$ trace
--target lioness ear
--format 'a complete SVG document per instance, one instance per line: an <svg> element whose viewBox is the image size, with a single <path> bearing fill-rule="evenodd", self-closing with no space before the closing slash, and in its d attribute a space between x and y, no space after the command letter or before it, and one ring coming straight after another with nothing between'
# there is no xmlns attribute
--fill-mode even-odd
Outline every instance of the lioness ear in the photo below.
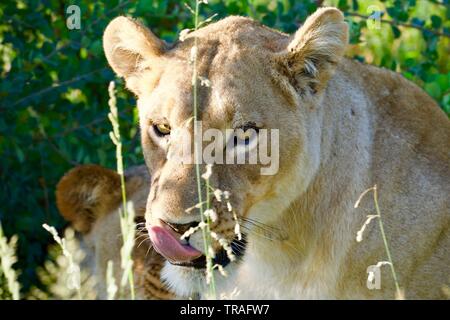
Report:
<svg viewBox="0 0 450 320"><path fill-rule="evenodd" d="M138 88L136 83L137 77L141 71L149 67L158 57L164 53L165 49L165 43L154 35L150 30L138 22L128 17L120 16L110 22L104 32L103 41L104 52L109 63L118 76L126 78L127 87L136 94L138 94Z"/></svg>
<svg viewBox="0 0 450 320"><path fill-rule="evenodd" d="M295 34L288 45L286 52L282 56L282 61L288 72L295 88L302 93L308 91L313 94L321 90L333 73L337 64L342 57L348 41L348 27L344 20L343 14L337 8L321 8L308 18Z"/></svg>
<svg viewBox="0 0 450 320"><path fill-rule="evenodd" d="M106 214L119 206L121 199L120 177L115 171L96 165L81 165L70 170L59 180L56 190L56 202L60 213L67 221L71 223L75 230L84 233L89 232L92 226L98 218Z"/></svg>

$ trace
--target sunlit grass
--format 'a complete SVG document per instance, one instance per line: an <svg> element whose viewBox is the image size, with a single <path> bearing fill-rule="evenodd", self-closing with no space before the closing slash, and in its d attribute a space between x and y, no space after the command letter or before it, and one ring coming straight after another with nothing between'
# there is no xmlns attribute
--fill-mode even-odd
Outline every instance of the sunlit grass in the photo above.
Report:
<svg viewBox="0 0 450 320"><path fill-rule="evenodd" d="M108 116L114 130L110 132L110 137L116 147L116 154L117 172L120 176L122 200L122 208L120 211L120 222L123 244L120 252L121 258L121 264L123 275L120 282L121 294L124 294L123 290L128 279L131 298L133 301L135 298L132 253L135 239L135 226L134 219L135 213L133 208L127 205L126 189L123 165L122 146L120 132L118 113L115 94L115 85L113 81L111 81L108 89L110 98L108 103L110 108L110 112Z"/></svg>
<svg viewBox="0 0 450 320"><path fill-rule="evenodd" d="M16 253L16 249L18 238L19 237L15 236L11 237L9 241L3 233L3 229L0 221L0 277L5 277L7 285L6 286L13 300L20 300L19 291L20 287L17 278L17 273L13 266L17 261Z"/></svg>

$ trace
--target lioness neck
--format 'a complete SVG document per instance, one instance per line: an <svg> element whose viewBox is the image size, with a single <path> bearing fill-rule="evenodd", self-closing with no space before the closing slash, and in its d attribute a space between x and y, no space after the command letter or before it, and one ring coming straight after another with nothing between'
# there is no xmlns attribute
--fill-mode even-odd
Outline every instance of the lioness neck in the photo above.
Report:
<svg viewBox="0 0 450 320"><path fill-rule="evenodd" d="M384 290L368 291L366 285L366 267L386 257L378 228L371 233L372 238L360 244L355 241L356 233L364 222L366 215L375 213L371 196L356 210L353 205L363 191L377 184L380 190L380 201L385 211L385 218L393 238L404 233L405 216L414 215L416 221L410 225L416 227L419 220L437 227L429 232L437 235L441 234L441 221L445 220L445 210L439 209L427 217L421 214L431 207L448 208L448 201L436 190L433 201L423 197L426 191L419 188L413 192L422 200L418 203L413 197L402 203L397 200L403 192L410 192L414 183L408 174L409 170L427 178L421 185L444 186L449 177L449 141L444 141L449 134L448 121L433 101L421 90L396 74L348 60L344 60L325 90L320 104L305 111L303 125L309 135L304 146L309 156L305 162L292 165L293 171L279 182L280 197L285 200L291 195L289 205L266 221L269 226L279 231L279 236L265 237L250 234L248 251L242 269L263 268L268 280L262 284L253 278L251 282L270 290L255 289L273 298L332 298L393 297L393 280L385 280ZM426 246L406 249L399 243L392 241L390 246L397 250L398 265L405 270L414 270L412 265L401 262L411 260L406 257L416 254L415 250L426 250ZM423 125L424 137L417 128L417 114L436 124L439 132L431 136ZM388 190L396 190L406 182L410 182L407 190L393 194ZM438 163L437 171L429 171L427 163ZM294 180L309 178L306 184ZM404 95L415 95L414 102ZM399 163L398 156L409 163ZM404 173L398 173L396 168L404 168ZM416 142L425 139L431 140L420 144ZM413 297L415 293L411 287L410 293ZM407 283L406 275L402 280ZM433 149L432 144L439 146Z"/></svg>

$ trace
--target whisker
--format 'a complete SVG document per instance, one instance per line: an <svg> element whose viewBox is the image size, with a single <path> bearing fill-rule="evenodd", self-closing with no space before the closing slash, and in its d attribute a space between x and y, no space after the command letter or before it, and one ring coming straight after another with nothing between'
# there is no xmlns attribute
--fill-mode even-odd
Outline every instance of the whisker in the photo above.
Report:
<svg viewBox="0 0 450 320"><path fill-rule="evenodd" d="M249 233L253 235L258 236L266 240L272 241L277 240L281 240L292 249L297 253L302 254L302 252L297 248L296 248L294 244L289 241L288 241L283 237L281 235L277 235L278 237L276 238L270 237L270 233L269 236L260 233L254 232L256 231L245 226L241 226L249 232L246 233Z"/></svg>
<svg viewBox="0 0 450 320"><path fill-rule="evenodd" d="M235 250L233 250L233 254L240 256L244 254L242 253L245 253L245 251L242 251L239 249Z"/></svg>
<svg viewBox="0 0 450 320"><path fill-rule="evenodd" d="M235 248L239 250L245 250L245 247L241 245L239 245L235 243L234 243L231 245L233 249L233 252Z"/></svg>
<svg viewBox="0 0 450 320"><path fill-rule="evenodd" d="M245 225L241 226L246 230L248 234L251 234L262 238L266 240L272 241L277 240L282 240L283 238L279 235L271 236L271 234L266 232L266 234L263 234L259 232L255 232L256 230L252 228L252 229L247 226L243 226Z"/></svg>
<svg viewBox="0 0 450 320"><path fill-rule="evenodd" d="M242 227L249 231L253 234L259 234L263 233L271 236L273 238L280 239L284 238L280 235L281 231L280 230L268 229L264 227L257 225L252 224L252 223L247 222L240 225L242 226Z"/></svg>
<svg viewBox="0 0 450 320"><path fill-rule="evenodd" d="M274 227L254 220L240 217L241 218L237 218L243 223L246 223L257 226L261 228L263 228L269 230L279 231L279 228Z"/></svg>
<svg viewBox="0 0 450 320"><path fill-rule="evenodd" d="M245 252L246 248L244 247L243 247L233 244L233 252L237 253L241 253Z"/></svg>
<svg viewBox="0 0 450 320"><path fill-rule="evenodd" d="M247 246L247 244L243 243L233 242L233 246L234 245L240 248L244 248L244 250Z"/></svg>
<svg viewBox="0 0 450 320"><path fill-rule="evenodd" d="M150 251L150 248L151 250L153 246L151 245L149 245L149 246L146 253L145 257L147 260L147 257Z"/></svg>
<svg viewBox="0 0 450 320"><path fill-rule="evenodd" d="M145 234L142 234L138 235L135 239L135 241L139 240L140 238L145 237L145 238L149 235Z"/></svg>
<svg viewBox="0 0 450 320"><path fill-rule="evenodd" d="M142 244L143 243L146 241L150 241L150 239L149 238L145 238L145 239L141 241L137 247L138 249Z"/></svg>
<svg viewBox="0 0 450 320"><path fill-rule="evenodd" d="M254 219L246 217L240 217L238 218L244 222L247 222L252 224L254 225L258 225L265 228L270 229L277 230L275 231L280 231L280 229L276 227L269 225Z"/></svg>

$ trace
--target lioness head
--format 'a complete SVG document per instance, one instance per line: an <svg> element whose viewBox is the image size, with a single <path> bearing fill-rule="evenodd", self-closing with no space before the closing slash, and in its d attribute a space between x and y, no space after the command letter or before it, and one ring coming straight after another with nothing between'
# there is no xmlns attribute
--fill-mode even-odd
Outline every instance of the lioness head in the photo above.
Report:
<svg viewBox="0 0 450 320"><path fill-rule="evenodd" d="M142 142L146 163L152 175L151 185L146 208L146 218L149 232L157 250L170 261L164 272L182 294L189 294L202 288L197 286L204 273L203 242L201 232L196 232L183 242L179 238L183 232L200 222L199 210L185 211L199 203L195 165L180 162L179 158L169 156L181 145L185 145L185 136L194 136L194 102L198 107L198 118L202 123L202 130L215 129L222 133L230 129L244 133L234 137L231 143L224 138L213 141L216 152L237 147L240 138L246 146L259 138L258 132L264 129L277 130L279 143L270 147L279 153L278 170L272 174L260 174L264 164L228 164L214 163L210 180L211 186L230 192L231 211L218 199L213 198L213 204L218 216L211 230L228 242L237 256L252 249L252 242L237 241L233 211L239 219L243 233L256 233L266 237L264 225L277 218L295 197L305 189L317 170L319 153L316 146L320 140L320 133L308 130L312 112L320 101L324 89L342 56L347 42L347 26L340 11L334 8L322 8L308 18L295 34L290 36L268 28L251 19L242 17L230 17L190 33L182 40L169 44L159 39L149 30L133 19L119 16L108 25L103 38L106 57L117 75L124 78L127 86L138 98ZM230 263L224 254L216 254L216 262L227 267L232 278L233 266L239 265L239 259ZM193 85L193 63L197 71L198 94L194 98ZM216 241L214 245L217 252L222 252L221 246ZM206 171L203 164L200 171Z"/></svg>
<svg viewBox="0 0 450 320"><path fill-rule="evenodd" d="M74 229L82 234L82 242L86 250L87 255L85 263L92 271L98 286L98 299L106 298L106 277L108 261L112 261L117 284L121 277L121 263L120 252L122 245L119 210L122 206L122 199L120 177L115 171L96 165L81 165L70 170L62 177L57 186L56 192L57 206L62 216L69 222ZM160 279L160 272L164 261L162 257L153 250L145 233L144 218L146 198L148 194L150 178L145 166L129 168L126 172L126 190L129 203L132 203L135 210L136 232L136 243L133 251L134 271L137 297L149 299L171 299L175 297L165 286Z"/></svg>

